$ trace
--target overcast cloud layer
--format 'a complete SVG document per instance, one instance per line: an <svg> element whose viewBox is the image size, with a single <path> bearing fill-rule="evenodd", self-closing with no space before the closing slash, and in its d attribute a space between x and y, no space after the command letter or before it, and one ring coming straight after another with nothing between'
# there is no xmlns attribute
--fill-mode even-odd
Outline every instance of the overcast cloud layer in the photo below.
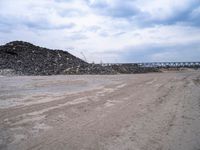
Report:
<svg viewBox="0 0 200 150"><path fill-rule="evenodd" d="M77 56L84 58L84 54L89 62L93 61L97 63L101 62L142 62L165 61L200 61L200 0L113 0L0 0L0 45L15 40L24 40L40 46L56 49L61 49L66 50Z"/></svg>

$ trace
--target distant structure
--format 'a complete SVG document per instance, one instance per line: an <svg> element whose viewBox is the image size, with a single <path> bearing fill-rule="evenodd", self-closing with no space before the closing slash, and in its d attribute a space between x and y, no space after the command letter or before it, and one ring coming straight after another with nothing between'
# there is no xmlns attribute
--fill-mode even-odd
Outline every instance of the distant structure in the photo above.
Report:
<svg viewBox="0 0 200 150"><path fill-rule="evenodd" d="M150 63L138 63L139 66L150 67L156 67L160 68L161 66L161 68L176 67L176 68L179 67L186 67L191 68L200 67L200 62L152 62Z"/></svg>
<svg viewBox="0 0 200 150"><path fill-rule="evenodd" d="M146 62L144 63L105 63L101 65L106 66L118 65L119 66L123 64L132 65L137 65L141 67L154 68L152 67L161 68L181 68L181 67L185 68L183 67L188 68L200 68L200 62Z"/></svg>

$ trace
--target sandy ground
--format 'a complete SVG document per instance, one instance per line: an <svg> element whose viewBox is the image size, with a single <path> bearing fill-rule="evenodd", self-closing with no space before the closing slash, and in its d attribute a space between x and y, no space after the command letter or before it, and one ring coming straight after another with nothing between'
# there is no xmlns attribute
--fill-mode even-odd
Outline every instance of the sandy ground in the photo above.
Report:
<svg viewBox="0 0 200 150"><path fill-rule="evenodd" d="M60 76L38 77L0 77L0 150L7 150L200 150L200 71L189 71L184 73L165 73L149 74L127 75L93 76Z"/></svg>

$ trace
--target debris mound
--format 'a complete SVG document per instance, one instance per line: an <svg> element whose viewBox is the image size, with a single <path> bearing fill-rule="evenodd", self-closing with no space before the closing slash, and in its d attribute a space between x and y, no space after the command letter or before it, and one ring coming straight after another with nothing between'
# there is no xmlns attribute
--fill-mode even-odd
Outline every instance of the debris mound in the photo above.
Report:
<svg viewBox="0 0 200 150"><path fill-rule="evenodd" d="M127 73L125 74L134 73L156 72L158 70L139 67L137 64L128 64L116 65L114 64L110 66L103 66L100 64L91 64L84 61L74 56L66 51L58 50L53 50L36 46L30 43L21 41L14 41L1 46L0 47L0 74L5 74L28 75L47 75L70 74L108 74Z"/></svg>
<svg viewBox="0 0 200 150"><path fill-rule="evenodd" d="M52 50L45 48L39 47L27 42L19 41L15 41L6 44L2 46L0 46L0 69L3 70L9 69L14 70L16 74L21 75L46 75L67 74L109 74L114 73L113 71L105 68L100 65L96 65L90 64L76 57L65 51L59 50Z"/></svg>
<svg viewBox="0 0 200 150"><path fill-rule="evenodd" d="M109 66L106 67L109 68L111 70L113 70L118 73L123 74L128 74L139 73L143 73L156 72L160 72L158 68L148 67L142 67L137 65L139 64L129 63L126 63L122 64L112 64Z"/></svg>

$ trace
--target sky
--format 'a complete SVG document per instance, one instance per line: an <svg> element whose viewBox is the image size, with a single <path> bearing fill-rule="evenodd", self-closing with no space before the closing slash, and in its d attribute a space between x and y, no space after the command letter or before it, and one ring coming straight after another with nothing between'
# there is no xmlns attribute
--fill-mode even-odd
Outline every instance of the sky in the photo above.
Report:
<svg viewBox="0 0 200 150"><path fill-rule="evenodd" d="M143 62L196 61L200 61L200 0L112 0L0 0L0 45L4 44L11 41L20 40L29 42L39 46L55 49L61 49L69 52L89 62L101 63L124 63Z"/></svg>

